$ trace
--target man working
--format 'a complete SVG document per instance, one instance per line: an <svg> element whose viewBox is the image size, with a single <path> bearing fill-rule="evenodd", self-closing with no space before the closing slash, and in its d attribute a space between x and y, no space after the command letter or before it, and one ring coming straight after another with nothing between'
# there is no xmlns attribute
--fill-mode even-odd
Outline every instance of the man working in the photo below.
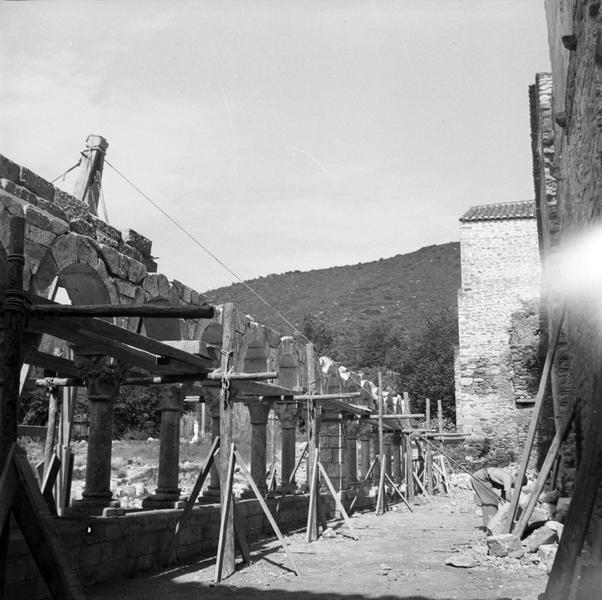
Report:
<svg viewBox="0 0 602 600"><path fill-rule="evenodd" d="M471 475L471 483L477 497L482 510L483 526L487 527L490 520L497 512L500 500L509 501L511 496L511 489L515 481L515 476L505 469L494 467L480 469ZM526 485L527 481L525 477L522 485Z"/></svg>

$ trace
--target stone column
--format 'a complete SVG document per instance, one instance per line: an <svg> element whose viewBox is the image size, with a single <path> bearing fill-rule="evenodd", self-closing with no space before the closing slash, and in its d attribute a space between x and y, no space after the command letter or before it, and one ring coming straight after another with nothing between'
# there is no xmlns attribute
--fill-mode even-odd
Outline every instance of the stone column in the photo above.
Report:
<svg viewBox="0 0 602 600"><path fill-rule="evenodd" d="M143 508L148 509L175 508L182 508L184 503L179 501L180 497L180 490L178 486L179 478L180 421L181 414L183 410L184 394L183 385L158 385L153 391L158 397L161 416L158 483L155 493L143 500Z"/></svg>
<svg viewBox="0 0 602 600"><path fill-rule="evenodd" d="M347 488L353 488L358 485L357 468L357 439L359 431L359 421L356 419L349 419L345 425L346 453L347 479Z"/></svg>
<svg viewBox="0 0 602 600"><path fill-rule="evenodd" d="M211 425L212 441L220 435L220 413L219 409L220 393L220 387L214 388L205 388L205 398L206 406L211 417ZM210 472L210 479L208 488L204 490L199 498L199 503L220 503L220 482L217 468L217 464L220 454L218 453L212 466Z"/></svg>
<svg viewBox="0 0 602 600"><path fill-rule="evenodd" d="M392 445L393 467L393 471L392 476L394 480L399 483L402 479L401 464L401 434L399 431L395 431L392 436Z"/></svg>
<svg viewBox="0 0 602 600"><path fill-rule="evenodd" d="M270 410L272 406L272 400L267 397L246 401L245 403L249 411L251 428L251 463L250 465L251 475L262 496L267 495L266 469L267 437L267 423ZM254 497L254 494L250 487L243 492L243 497Z"/></svg>
<svg viewBox="0 0 602 600"><path fill-rule="evenodd" d="M368 472L371 464L370 447L370 441L372 433L372 425L368 422L362 421L359 426L360 453L361 467L361 475L362 479L366 478Z"/></svg>
<svg viewBox="0 0 602 600"><path fill-rule="evenodd" d="M298 408L296 403L292 402L279 402L275 404L275 412L281 424L281 478L280 487L282 492L287 492L295 489L296 483L294 477L289 485L288 480L294 469L295 463L295 445L296 439L295 435L298 416Z"/></svg>
<svg viewBox="0 0 602 600"><path fill-rule="evenodd" d="M378 428L374 428L372 432L372 439L373 459L379 456L380 448ZM381 457L379 462L376 463L373 471L373 475L372 480L377 484L379 480L380 476L380 471L383 459L383 457Z"/></svg>
<svg viewBox="0 0 602 600"><path fill-rule="evenodd" d="M89 416L89 429L85 487L82 495L82 499L73 503L74 510L88 514L101 514L106 508L119 508L119 502L113 499L110 487L111 479L112 432L113 422L113 406L119 392L119 388L127 370L117 362L110 363L110 358L104 355L92 353L82 348L74 348L76 363L86 384L87 389Z"/></svg>
<svg viewBox="0 0 602 600"><path fill-rule="evenodd" d="M386 474L391 475L391 469L392 447L392 439L393 433L385 433L384 436L385 458L384 461Z"/></svg>

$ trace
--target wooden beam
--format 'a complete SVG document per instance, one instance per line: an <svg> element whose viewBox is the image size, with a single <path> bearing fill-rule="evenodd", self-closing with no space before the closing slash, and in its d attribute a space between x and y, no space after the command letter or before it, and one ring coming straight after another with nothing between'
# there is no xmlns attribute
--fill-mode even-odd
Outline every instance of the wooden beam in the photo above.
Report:
<svg viewBox="0 0 602 600"><path fill-rule="evenodd" d="M423 413L417 413L413 414L390 414L382 415L382 419L387 420L404 420L411 419L422 418L426 415ZM369 418L373 420L380 420L381 416L379 415L371 415Z"/></svg>
<svg viewBox="0 0 602 600"><path fill-rule="evenodd" d="M226 578L234 572L234 566L235 558L234 554L233 521L233 516L231 508L233 500L232 488L233 482L235 457L234 450L234 444L230 442L230 451L227 457L227 469L224 477L221 477L221 483L220 487L222 494L221 513L216 565L215 569L214 582L217 583L221 581L223 574ZM228 534L229 522L232 522L232 532ZM230 534L232 536L232 540L227 539Z"/></svg>
<svg viewBox="0 0 602 600"><path fill-rule="evenodd" d="M359 392L351 392L349 393L320 394L297 394L293 396L293 399L298 401L307 400L321 401L326 400L340 400L348 398L356 398L360 397L361 393Z"/></svg>
<svg viewBox="0 0 602 600"><path fill-rule="evenodd" d="M565 309L562 305L560 316L557 325L553 328L550 343L547 352L538 390L530 421L526 439L516 479L516 481L510 504L509 514L504 533L508 533L514 521L516 514L522 488L521 483L526 473L533 443L536 435L537 427L547 388L549 378L556 351L564 317Z"/></svg>
<svg viewBox="0 0 602 600"><path fill-rule="evenodd" d="M270 379L277 379L279 374L275 371L273 372L261 372L255 373L233 372L227 374L227 379L231 381L249 381L247 380L256 381ZM223 378L223 371L219 369L206 374L206 379L212 381L221 381Z"/></svg>
<svg viewBox="0 0 602 600"><path fill-rule="evenodd" d="M80 372L72 361L67 359L36 350L26 352L24 359L29 365L56 372L62 377L79 377Z"/></svg>
<svg viewBox="0 0 602 600"><path fill-rule="evenodd" d="M384 486L386 471L386 467L384 443L383 418L384 418L384 404L382 392L382 374L379 370L378 375L378 422L379 444L380 470L380 474L377 501L376 512L377 515L382 515L386 510L386 503Z"/></svg>
<svg viewBox="0 0 602 600"><path fill-rule="evenodd" d="M100 318L115 317L171 318L194 319L210 319L214 317L214 308L206 304L199 306L168 306L146 305L115 305L111 304L87 305L36 304L31 304L28 309L30 316L35 317L95 317Z"/></svg>
<svg viewBox="0 0 602 600"><path fill-rule="evenodd" d="M220 442L222 450L218 463L218 469L222 483L220 487L222 511L225 511L231 500L231 492L227 491L227 481L229 476L230 462L231 458L225 450L229 449L233 460L234 453L233 438L233 405L230 386L227 382L223 382L220 391L219 409L220 417ZM222 321L222 333L221 370L227 373L234 362L235 309L233 303L226 303L223 308ZM235 548L233 515L231 511L225 514L223 524L223 538L222 542L223 552L222 563L219 568L219 575L216 567L216 580L219 580L222 576L227 577L235 571ZM222 533L220 528L220 541L222 538Z"/></svg>
<svg viewBox="0 0 602 600"><path fill-rule="evenodd" d="M530 517L536 505L558 453L572 421L577 403L575 398L573 397L568 407L563 420L556 432L540 470L532 491L529 500L520 517L513 531L517 537L521 538Z"/></svg>

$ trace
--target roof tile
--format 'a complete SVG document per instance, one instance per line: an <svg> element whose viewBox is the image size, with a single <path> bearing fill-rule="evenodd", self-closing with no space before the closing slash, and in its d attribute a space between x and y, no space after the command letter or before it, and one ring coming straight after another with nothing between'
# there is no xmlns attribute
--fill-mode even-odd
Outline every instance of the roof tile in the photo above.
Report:
<svg viewBox="0 0 602 600"><path fill-rule="evenodd" d="M519 202L511 202L472 206L460 219L460 221L478 221L508 219L517 219L536 218L536 212L535 201L521 201Z"/></svg>

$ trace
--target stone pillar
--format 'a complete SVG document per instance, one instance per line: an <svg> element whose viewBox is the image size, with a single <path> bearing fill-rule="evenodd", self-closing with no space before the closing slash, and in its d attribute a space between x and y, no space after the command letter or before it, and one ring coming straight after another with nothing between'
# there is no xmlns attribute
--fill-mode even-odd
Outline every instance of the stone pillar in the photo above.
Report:
<svg viewBox="0 0 602 600"><path fill-rule="evenodd" d="M211 425L212 441L220 435L220 412L219 408L220 396L220 388L205 388L205 395L206 407L211 417ZM199 498L199 503L220 503L220 482L217 468L217 464L220 454L218 453L212 466L210 472L210 479L208 488L204 490Z"/></svg>
<svg viewBox="0 0 602 600"><path fill-rule="evenodd" d="M384 434L385 460L384 458L385 470L386 474L391 475L391 469L392 447L392 438L393 434L389 432Z"/></svg>
<svg viewBox="0 0 602 600"><path fill-rule="evenodd" d="M275 412L281 424L281 478L280 487L282 492L296 489L296 483L294 477L289 485L288 480L294 469L295 463L295 446L296 438L295 434L298 417L298 408L295 402L279 402L275 404Z"/></svg>
<svg viewBox="0 0 602 600"><path fill-rule="evenodd" d="M372 425L368 422L364 421L360 423L359 430L360 450L361 472L361 478L365 479L371 465L370 446L370 441L372 433Z"/></svg>
<svg viewBox="0 0 602 600"><path fill-rule="evenodd" d="M255 400L250 400L245 403L249 411L251 428L251 454L250 467L251 475L262 496L267 495L266 468L267 438L267 423L269 414L272 404L272 400L267 397ZM243 497L253 497L254 494L250 487L243 492Z"/></svg>
<svg viewBox="0 0 602 600"><path fill-rule="evenodd" d="M156 386L153 391L158 397L161 416L158 483L155 494L144 499L143 508L149 509L172 508L182 508L184 503L180 502L179 476L180 422L184 399L184 390L182 384Z"/></svg>
<svg viewBox="0 0 602 600"><path fill-rule="evenodd" d="M91 353L82 348L74 348L76 363L86 384L87 390L89 414L89 428L85 486L81 499L73 503L74 510L91 514L101 514L105 508L119 508L119 502L113 499L110 487L111 479L112 432L113 422L113 406L118 395L121 382L125 376L127 370L118 363L110 363L110 358L104 355Z"/></svg>
<svg viewBox="0 0 602 600"><path fill-rule="evenodd" d="M373 452L372 456L374 460L379 454L380 450L379 435L378 428L374 428L372 432L372 446ZM380 476L380 469L383 461L383 457L381 457L379 462L376 463L373 471L373 475L372 480L377 484L379 480Z"/></svg>
<svg viewBox="0 0 602 600"><path fill-rule="evenodd" d="M401 462L401 434L399 431L395 431L392 436L392 446L393 468L392 478L398 483L402 481Z"/></svg>
<svg viewBox="0 0 602 600"><path fill-rule="evenodd" d="M358 485L357 468L357 439L359 431L359 421L356 419L349 419L345 425L346 451L347 483L347 488L353 488Z"/></svg>

